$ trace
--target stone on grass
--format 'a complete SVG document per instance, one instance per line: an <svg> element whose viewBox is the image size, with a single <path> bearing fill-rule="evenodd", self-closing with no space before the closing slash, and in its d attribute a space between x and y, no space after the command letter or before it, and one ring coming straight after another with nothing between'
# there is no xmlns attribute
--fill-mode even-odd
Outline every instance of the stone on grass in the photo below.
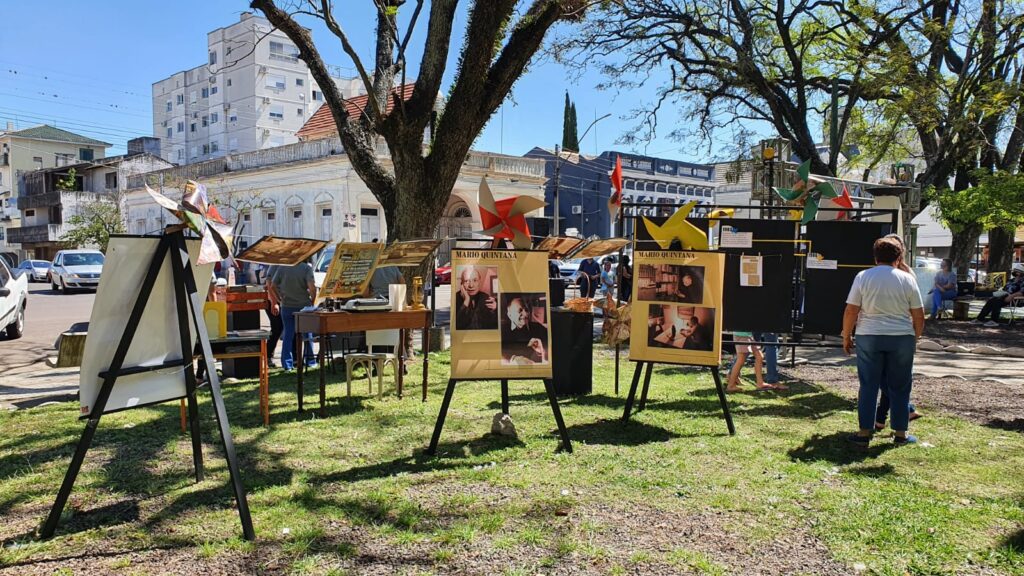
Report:
<svg viewBox="0 0 1024 576"><path fill-rule="evenodd" d="M982 345L975 347L970 351L975 354L988 355L1002 355L1004 350L986 345Z"/></svg>
<svg viewBox="0 0 1024 576"><path fill-rule="evenodd" d="M964 353L969 352L969 349L961 345L952 345L944 348L944 351L952 353Z"/></svg>
<svg viewBox="0 0 1024 576"><path fill-rule="evenodd" d="M917 345L917 349L921 350L932 351L940 351L945 348L939 343L931 340L921 340Z"/></svg>
<svg viewBox="0 0 1024 576"><path fill-rule="evenodd" d="M514 425L509 415L502 413L496 413L492 420L492 433L498 435L516 437L517 433Z"/></svg>

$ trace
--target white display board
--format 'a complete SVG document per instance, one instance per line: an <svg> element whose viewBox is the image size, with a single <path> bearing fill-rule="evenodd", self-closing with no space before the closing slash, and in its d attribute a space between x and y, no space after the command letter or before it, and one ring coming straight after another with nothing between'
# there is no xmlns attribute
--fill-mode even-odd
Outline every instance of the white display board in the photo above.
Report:
<svg viewBox="0 0 1024 576"><path fill-rule="evenodd" d="M82 416L89 415L103 381L98 375L109 367L122 336L161 237L129 236L112 236L109 242L100 282L92 310L80 374L80 411ZM178 317L170 257L178 256L172 248L163 263L123 364L123 368L159 365L182 358ZM181 398L186 394L184 367L179 366L140 374L122 376L117 379L105 408L105 413ZM199 266L193 265L200 251L200 239L186 239L200 300L205 301L214 264ZM189 328L193 348L196 337L194 326L190 320Z"/></svg>

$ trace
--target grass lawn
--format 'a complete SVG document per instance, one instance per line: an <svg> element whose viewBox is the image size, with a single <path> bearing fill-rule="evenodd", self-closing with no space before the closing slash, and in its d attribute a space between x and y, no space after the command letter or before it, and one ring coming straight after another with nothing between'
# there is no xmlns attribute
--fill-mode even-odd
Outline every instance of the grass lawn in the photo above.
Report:
<svg viewBox="0 0 1024 576"><path fill-rule="evenodd" d="M162 573L307 574L1024 574L1024 436L932 411L913 427L925 445L895 449L881 441L866 454L851 451L842 440L855 424L854 404L822 383L796 382L789 392L730 395L738 434L728 437L709 372L663 366L655 371L647 409L624 426L620 420L632 365L624 362L620 397L613 393L612 356L601 346L595 353L594 394L561 403L576 453L558 453L554 422L540 382L513 382L511 412L519 440L489 435L491 419L501 403L498 382L458 385L436 457L424 457L448 373L448 354L433 355L430 399L421 404L416 385L405 399L367 397L364 380L352 387L362 396L344 398L344 383L330 375L328 418L295 411L294 377L278 373L272 379L272 427L261 428L255 382L225 385L227 405L257 535L256 542L243 542L207 394L201 398L207 479L197 485L192 478L190 440L179 432L177 403L104 416L56 538L42 543L32 537L51 504L83 427L75 404L63 403L0 415L0 574L157 574ZM419 383L419 363L410 367L409 383ZM307 379L307 401L315 403L315 385Z"/></svg>

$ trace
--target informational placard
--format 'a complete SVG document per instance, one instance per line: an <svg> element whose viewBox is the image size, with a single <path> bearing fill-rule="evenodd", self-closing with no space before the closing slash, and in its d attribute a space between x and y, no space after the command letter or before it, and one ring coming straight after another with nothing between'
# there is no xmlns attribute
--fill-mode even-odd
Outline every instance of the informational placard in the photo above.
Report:
<svg viewBox="0 0 1024 576"><path fill-rule="evenodd" d="M548 252L554 259L562 259L583 244L584 240L580 238L570 237L554 237L550 236L544 238L537 243L534 248L535 250Z"/></svg>
<svg viewBox="0 0 1024 576"><path fill-rule="evenodd" d="M338 244L318 296L318 301L327 298L347 298L360 297L365 293L373 271L376 266L382 250L382 245L377 243L352 243L344 242Z"/></svg>
<svg viewBox="0 0 1024 576"><path fill-rule="evenodd" d="M428 257L441 243L441 239L424 239L418 240L395 242L386 248L382 254L377 266L415 267L421 265Z"/></svg>
<svg viewBox="0 0 1024 576"><path fill-rule="evenodd" d="M744 287L761 287L763 284L763 258L759 255L741 255L740 260L740 285Z"/></svg>
<svg viewBox="0 0 1024 576"><path fill-rule="evenodd" d="M806 265L808 269L826 270L834 270L838 269L838 261L834 259L826 259L821 254L811 253L807 257Z"/></svg>
<svg viewBox="0 0 1024 576"><path fill-rule="evenodd" d="M161 238L156 236L110 236L101 280L93 304L80 374L80 412L82 416L88 415L104 381L98 375L108 369L124 332L142 284ZM183 359L171 260L172 255L164 259L122 367L156 366ZM186 393L184 369L180 366L118 377L105 407L105 413L162 402L184 397ZM200 239L186 239L192 269L200 299L205 300L214 264L195 265L200 249ZM196 339L195 327L190 322L188 327L193 345Z"/></svg>
<svg viewBox="0 0 1024 576"><path fill-rule="evenodd" d="M452 268L451 377L455 379L542 379L551 378L551 350L550 309L548 287L548 253L543 251L479 250L455 249L452 253Z"/></svg>
<svg viewBox="0 0 1024 576"><path fill-rule="evenodd" d="M721 352L721 325L722 281L725 255L720 253L687 251L656 251L634 250L634 276L631 332L630 337L630 360L691 365L719 366Z"/></svg>
<svg viewBox="0 0 1024 576"><path fill-rule="evenodd" d="M235 258L237 260L257 263L292 266L305 261L328 245L327 241L303 238L286 238L269 235L261 238L255 243L246 249Z"/></svg>
<svg viewBox="0 0 1024 576"><path fill-rule="evenodd" d="M753 233L740 231L728 225L723 225L720 237L720 247L725 248L751 248L753 245Z"/></svg>

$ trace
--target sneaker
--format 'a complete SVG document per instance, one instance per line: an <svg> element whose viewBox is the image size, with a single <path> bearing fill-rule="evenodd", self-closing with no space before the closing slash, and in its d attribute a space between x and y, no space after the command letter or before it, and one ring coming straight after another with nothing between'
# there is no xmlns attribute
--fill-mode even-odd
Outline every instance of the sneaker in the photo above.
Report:
<svg viewBox="0 0 1024 576"><path fill-rule="evenodd" d="M911 444L916 444L918 441L917 437L909 434L904 437L894 436L893 443L897 446L901 446Z"/></svg>
<svg viewBox="0 0 1024 576"><path fill-rule="evenodd" d="M853 445L862 448L866 449L869 445L871 438L870 436L862 436L858 434L852 434L847 437L847 441Z"/></svg>
<svg viewBox="0 0 1024 576"><path fill-rule="evenodd" d="M999 325L997 322L993 321L988 321L983 324L984 327L992 328L994 327L998 327Z"/></svg>

